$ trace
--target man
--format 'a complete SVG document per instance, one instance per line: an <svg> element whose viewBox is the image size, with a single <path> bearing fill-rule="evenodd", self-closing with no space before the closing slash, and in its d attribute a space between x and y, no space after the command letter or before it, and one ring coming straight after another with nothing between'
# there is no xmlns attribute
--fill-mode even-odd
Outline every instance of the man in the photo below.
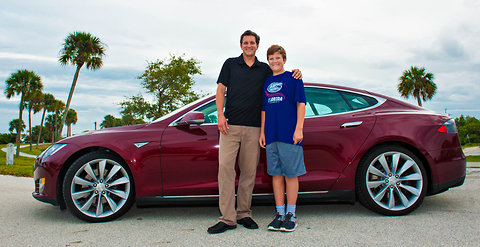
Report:
<svg viewBox="0 0 480 247"><path fill-rule="evenodd" d="M218 177L219 191L219 205L221 216L218 223L208 229L208 233L213 234L236 228L237 223L249 229L257 229L258 225L252 220L251 205L252 195L260 151L258 142L260 134L260 120L262 104L262 90L264 82L273 73L268 65L258 61L255 55L259 45L260 37L254 32L247 30L241 35L240 46L243 52L239 57L227 59L222 68L217 83L216 101L218 116L218 127L220 132L219 165ZM235 194L235 165L238 156L240 174L236 201ZM301 77L301 73L297 70L295 77ZM225 104L225 93L227 93L227 100ZM235 200L238 204L235 210ZM225 113L223 110L225 105Z"/></svg>

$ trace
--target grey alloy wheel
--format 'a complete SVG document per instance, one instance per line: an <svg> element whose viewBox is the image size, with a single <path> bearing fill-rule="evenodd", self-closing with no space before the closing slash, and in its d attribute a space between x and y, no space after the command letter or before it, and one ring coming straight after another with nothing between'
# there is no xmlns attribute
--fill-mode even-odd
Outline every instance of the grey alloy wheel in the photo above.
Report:
<svg viewBox="0 0 480 247"><path fill-rule="evenodd" d="M403 147L381 147L369 155L362 163L360 169L360 173L357 173L357 186L360 202L372 210L387 215L404 215L414 210L421 204L426 193L427 179L426 173L420 160L411 152Z"/></svg>
<svg viewBox="0 0 480 247"><path fill-rule="evenodd" d="M93 222L109 221L122 215L129 209L133 201L132 188L133 183L130 175L125 166L121 164L122 162L112 155L107 153L98 152L88 154L77 160L67 172L64 183L64 195L67 205L76 216L86 221Z"/></svg>

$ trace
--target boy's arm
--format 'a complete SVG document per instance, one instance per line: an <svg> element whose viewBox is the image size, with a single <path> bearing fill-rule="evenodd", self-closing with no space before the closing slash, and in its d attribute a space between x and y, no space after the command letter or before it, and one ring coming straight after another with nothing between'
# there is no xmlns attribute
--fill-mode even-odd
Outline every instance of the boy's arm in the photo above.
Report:
<svg viewBox="0 0 480 247"><path fill-rule="evenodd" d="M259 144L262 148L265 148L266 141L265 140L265 131L264 133L265 127L265 111L262 111L261 114L261 131L260 135Z"/></svg>
<svg viewBox="0 0 480 247"><path fill-rule="evenodd" d="M294 133L293 140L295 145L299 143L303 140L303 128L305 112L305 103L303 103L297 102L297 121L296 128Z"/></svg>
<svg viewBox="0 0 480 247"><path fill-rule="evenodd" d="M225 100L225 96L226 88L222 83L218 83L216 95L216 104L217 110L218 124L218 128L220 132L226 135L227 135L227 130L229 129L228 124L223 111Z"/></svg>

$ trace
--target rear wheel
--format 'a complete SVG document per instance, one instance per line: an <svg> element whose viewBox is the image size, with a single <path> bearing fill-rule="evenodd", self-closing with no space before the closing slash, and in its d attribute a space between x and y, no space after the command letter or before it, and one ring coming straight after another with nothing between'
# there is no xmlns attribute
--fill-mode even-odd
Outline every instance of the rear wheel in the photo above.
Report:
<svg viewBox="0 0 480 247"><path fill-rule="evenodd" d="M426 172L422 163L418 157L411 151L401 146L380 146L365 156L360 163L356 176L356 190L360 201L363 205L371 210L381 214L395 216L408 214L420 206L425 196L427 188L427 179Z"/></svg>
<svg viewBox="0 0 480 247"><path fill-rule="evenodd" d="M86 154L75 161L68 170L64 179L63 188L65 201L67 206L74 215L83 220L90 222L100 222L109 221L119 217L128 211L132 205L134 200L133 180L127 167L122 160L111 154L106 152L94 152Z"/></svg>

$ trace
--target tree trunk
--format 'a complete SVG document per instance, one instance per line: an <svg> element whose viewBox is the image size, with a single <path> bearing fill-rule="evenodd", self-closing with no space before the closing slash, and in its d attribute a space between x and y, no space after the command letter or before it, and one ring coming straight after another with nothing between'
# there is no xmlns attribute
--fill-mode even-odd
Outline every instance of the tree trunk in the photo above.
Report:
<svg viewBox="0 0 480 247"><path fill-rule="evenodd" d="M419 106L422 107L422 103L420 97L417 97L417 101Z"/></svg>
<svg viewBox="0 0 480 247"><path fill-rule="evenodd" d="M31 110L30 108L28 109L29 115L29 138L30 140L29 143L30 141L29 146L31 152L32 150L32 135L31 120Z"/></svg>
<svg viewBox="0 0 480 247"><path fill-rule="evenodd" d="M75 88L79 74L80 68L81 70L82 65L78 66L77 64L77 67L72 84L69 94L65 109L62 119L59 131L59 136L61 136L62 135L63 127L65 124L67 113L68 112L71 101Z"/></svg>
<svg viewBox="0 0 480 247"><path fill-rule="evenodd" d="M41 124L38 137L36 147L38 148L39 143L41 136L43 125L45 115L46 111L46 109L44 109L44 111L42 115Z"/></svg>
<svg viewBox="0 0 480 247"><path fill-rule="evenodd" d="M17 129L16 142L17 146L16 151L16 157L19 157L20 149L20 145L21 129ZM23 106L24 99L24 95L23 92L21 96L20 107L19 117L20 121L19 124L21 124L22 120L22 116L24 107Z"/></svg>
<svg viewBox="0 0 480 247"><path fill-rule="evenodd" d="M56 142L57 134L57 116L55 112L54 119L54 124L52 134L52 144Z"/></svg>

